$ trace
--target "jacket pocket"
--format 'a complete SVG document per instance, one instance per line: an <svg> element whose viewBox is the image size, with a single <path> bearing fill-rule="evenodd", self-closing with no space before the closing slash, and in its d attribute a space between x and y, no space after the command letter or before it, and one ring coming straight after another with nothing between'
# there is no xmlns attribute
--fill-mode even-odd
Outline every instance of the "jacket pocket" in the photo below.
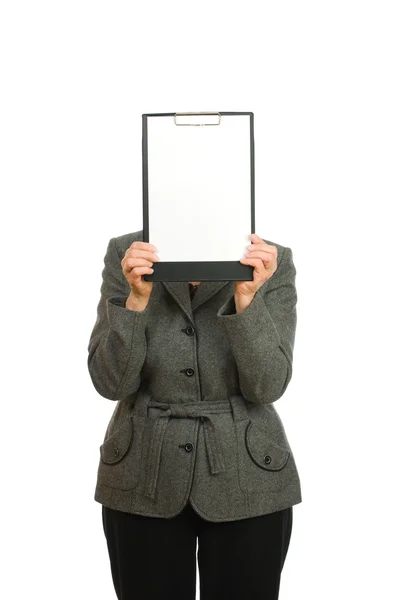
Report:
<svg viewBox="0 0 398 600"><path fill-rule="evenodd" d="M131 490L136 486L139 469L139 457L140 449L138 445L139 432L131 415L123 420L117 428L110 436L105 439L100 447L100 460L98 470L98 483L105 486L122 490Z"/></svg>
<svg viewBox="0 0 398 600"><path fill-rule="evenodd" d="M246 428L245 437L245 442L248 453L252 461L260 468L269 471L278 471L283 469L286 465L290 455L290 450L278 444L269 438L267 434L267 430L251 421Z"/></svg>
<svg viewBox="0 0 398 600"><path fill-rule="evenodd" d="M129 416L124 422L114 433L104 440L103 444L100 447L100 455L101 459L105 464L114 465L120 462L125 457L131 446L133 438L133 426L131 418Z"/></svg>

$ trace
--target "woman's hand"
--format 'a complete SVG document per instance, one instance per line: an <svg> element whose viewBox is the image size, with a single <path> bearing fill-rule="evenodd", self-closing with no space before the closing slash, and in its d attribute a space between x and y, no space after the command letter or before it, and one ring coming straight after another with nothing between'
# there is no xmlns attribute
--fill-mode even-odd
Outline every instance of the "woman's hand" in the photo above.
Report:
<svg viewBox="0 0 398 600"><path fill-rule="evenodd" d="M253 242L248 248L245 258L240 259L240 263L254 266L253 277L253 281L237 281L235 287L235 298L236 304L241 303L242 306L250 304L257 290L273 275L277 268L277 247L264 242L262 238L255 234L251 234L250 237Z"/></svg>
<svg viewBox="0 0 398 600"><path fill-rule="evenodd" d="M131 295L138 300L148 300L152 292L153 282L144 280L142 275L153 273L152 263L160 260L156 253L156 247L152 244L140 241L134 241L126 251L121 263L123 273L131 288Z"/></svg>

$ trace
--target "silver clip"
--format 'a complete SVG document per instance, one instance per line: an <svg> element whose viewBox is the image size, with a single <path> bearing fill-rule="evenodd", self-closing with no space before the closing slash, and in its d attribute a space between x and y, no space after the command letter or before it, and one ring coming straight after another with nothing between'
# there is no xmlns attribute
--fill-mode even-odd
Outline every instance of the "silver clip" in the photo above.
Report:
<svg viewBox="0 0 398 600"><path fill-rule="evenodd" d="M219 125L221 121L221 116L219 112L186 112L182 113L175 113L174 117L174 121L175 125L184 126L188 125L195 126L200 126L207 125L205 126L214 125ZM186 117L190 116L213 116L218 118L218 122L203 122L195 123L191 122L185 123L186 122L177 123L177 117Z"/></svg>

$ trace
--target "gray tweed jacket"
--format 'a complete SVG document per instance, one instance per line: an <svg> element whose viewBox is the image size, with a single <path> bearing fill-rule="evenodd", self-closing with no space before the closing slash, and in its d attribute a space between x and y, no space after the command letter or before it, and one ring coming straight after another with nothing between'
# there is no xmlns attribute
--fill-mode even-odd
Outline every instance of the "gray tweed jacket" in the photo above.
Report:
<svg viewBox="0 0 398 600"><path fill-rule="evenodd" d="M232 521L265 514L302 502L298 471L281 419L275 408L275 402L282 397L292 377L292 363L296 324L296 305L295 268L290 248L264 239L278 249L278 267L272 277L257 291L251 304L242 313L236 313L234 299L234 281L202 281L191 301L188 282L155 282L145 311L131 311L124 307L131 288L122 273L121 261L127 248L136 240L143 240L143 230L110 239L104 259L101 290L96 319L88 344L88 370L95 389L101 396L117 402L99 449L99 462L94 500L113 509L149 516L170 518L179 513L188 501L203 518L210 521Z"/></svg>

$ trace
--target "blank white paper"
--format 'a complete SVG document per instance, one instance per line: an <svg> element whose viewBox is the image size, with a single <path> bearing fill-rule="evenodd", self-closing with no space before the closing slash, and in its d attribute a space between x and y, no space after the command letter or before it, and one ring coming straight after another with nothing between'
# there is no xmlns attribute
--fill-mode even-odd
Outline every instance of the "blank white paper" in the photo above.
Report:
<svg viewBox="0 0 398 600"><path fill-rule="evenodd" d="M175 125L173 116L147 117L149 239L158 249L161 261L229 261L240 260L250 243L251 221L250 120L250 115L221 115L220 125L188 126Z"/></svg>

